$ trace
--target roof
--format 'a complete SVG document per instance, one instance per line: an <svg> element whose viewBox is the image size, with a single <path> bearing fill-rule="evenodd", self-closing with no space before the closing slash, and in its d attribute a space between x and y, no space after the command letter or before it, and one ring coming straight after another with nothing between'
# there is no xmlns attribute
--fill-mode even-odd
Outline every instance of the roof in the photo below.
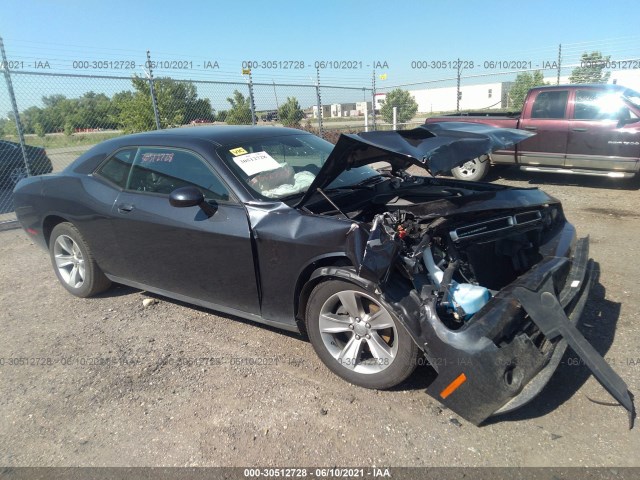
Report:
<svg viewBox="0 0 640 480"><path fill-rule="evenodd" d="M537 86L532 88L539 89L546 89L569 88L601 88L615 90L627 90L628 88L622 85L614 84L596 84L592 83L590 84L569 84L551 85Z"/></svg>
<svg viewBox="0 0 640 480"><path fill-rule="evenodd" d="M205 140L220 145L224 145L237 142L243 140L270 137L281 135L290 135L303 133L301 130L291 128L268 126L250 126L246 125L238 126L232 126L221 125L217 126L207 126L185 127L151 131L124 136L116 138L121 140L125 139L129 141L133 139L146 139L162 137L163 138L171 137L185 139L198 139Z"/></svg>
<svg viewBox="0 0 640 480"><path fill-rule="evenodd" d="M100 142L85 152L73 162L65 168L65 171L73 171L79 173L91 173L105 157L116 149L127 146L156 144L156 146L186 146L193 147L206 145L209 150L211 143L215 147L277 136L306 134L307 132L291 128L268 126L228 126L221 125L217 126L207 126L185 127L144 132L120 136Z"/></svg>

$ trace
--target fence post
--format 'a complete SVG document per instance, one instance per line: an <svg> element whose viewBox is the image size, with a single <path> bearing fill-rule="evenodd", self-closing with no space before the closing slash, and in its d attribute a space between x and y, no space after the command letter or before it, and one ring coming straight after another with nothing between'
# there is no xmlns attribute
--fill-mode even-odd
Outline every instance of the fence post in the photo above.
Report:
<svg viewBox="0 0 640 480"><path fill-rule="evenodd" d="M365 101L365 110L364 114L365 132L368 132L369 130L368 117L368 107Z"/></svg>
<svg viewBox="0 0 640 480"><path fill-rule="evenodd" d="M150 52L151 51L147 50L147 74L149 82L150 88L150 92L153 108L156 126L157 131L161 129L161 127L158 107L157 104L157 100L155 92L153 74L152 67L152 63L150 57Z"/></svg>
<svg viewBox="0 0 640 480"><path fill-rule="evenodd" d="M393 109L393 129L394 131L397 130L397 106L394 106Z"/></svg>
<svg viewBox="0 0 640 480"><path fill-rule="evenodd" d="M276 103L276 111L279 110L279 105L277 93L276 88L275 81L272 79L274 94L275 99Z"/></svg>
<svg viewBox="0 0 640 480"><path fill-rule="evenodd" d="M376 89L376 76L375 69L373 70L372 81L372 130L375 131L377 130L376 123L376 114L375 110L376 104L375 105Z"/></svg>
<svg viewBox="0 0 640 480"><path fill-rule="evenodd" d="M252 125L256 125L257 123L255 110L254 95L253 87L252 76L251 72L249 72L248 79L248 83L249 95L251 115Z"/></svg>
<svg viewBox="0 0 640 480"><path fill-rule="evenodd" d="M323 126L322 117L323 117L321 97L320 88L320 81L319 68L317 68L316 89L318 120L319 136L323 138Z"/></svg>
<svg viewBox="0 0 640 480"><path fill-rule="evenodd" d="M24 165L27 176L31 175L28 156L25 145L24 135L18 109L9 69L9 64L7 60L2 37L0 37L0 48L3 62L2 67L9 94L16 126L19 141L23 158Z"/></svg>
<svg viewBox="0 0 640 480"><path fill-rule="evenodd" d="M457 80L457 91L456 95L457 99L456 108L456 112L460 112L461 89L460 91L461 85L461 63L459 58L458 57Z"/></svg>
<svg viewBox="0 0 640 480"><path fill-rule="evenodd" d="M561 84L560 83L561 67L561 55L562 47L560 43L559 45L558 56L558 60L557 79L557 85Z"/></svg>

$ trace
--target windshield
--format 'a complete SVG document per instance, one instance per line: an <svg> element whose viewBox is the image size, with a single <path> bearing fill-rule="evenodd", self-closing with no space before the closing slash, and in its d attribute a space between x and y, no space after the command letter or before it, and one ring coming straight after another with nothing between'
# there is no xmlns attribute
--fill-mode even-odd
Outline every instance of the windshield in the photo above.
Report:
<svg viewBox="0 0 640 480"><path fill-rule="evenodd" d="M277 136L247 140L225 146L218 149L218 154L238 177L261 199L281 199L305 193L319 172L322 166L333 149L334 145L314 135L301 132L297 134ZM328 188L354 185L379 174L369 167L365 166L344 171Z"/></svg>
<svg viewBox="0 0 640 480"><path fill-rule="evenodd" d="M640 108L640 93L637 92L631 89L626 89L623 93L624 98L638 108Z"/></svg>

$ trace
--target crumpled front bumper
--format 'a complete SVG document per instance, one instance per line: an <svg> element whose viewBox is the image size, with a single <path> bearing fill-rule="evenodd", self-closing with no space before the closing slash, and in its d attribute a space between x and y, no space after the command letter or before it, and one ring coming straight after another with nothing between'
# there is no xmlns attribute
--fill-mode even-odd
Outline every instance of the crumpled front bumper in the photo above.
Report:
<svg viewBox="0 0 640 480"><path fill-rule="evenodd" d="M474 318L468 327L455 332L442 327L433 308L423 305L420 312L420 321L409 326L415 338L423 344L426 356L438 372L438 376L427 389L427 393L464 418L477 425L492 415L513 410L525 404L539 393L553 374L569 345L609 393L629 411L631 426L635 413L632 396L624 382L576 328L597 273L588 255L588 237L575 242L572 258L553 256L546 257L528 272L500 291ZM424 328L427 322L432 328Z"/></svg>

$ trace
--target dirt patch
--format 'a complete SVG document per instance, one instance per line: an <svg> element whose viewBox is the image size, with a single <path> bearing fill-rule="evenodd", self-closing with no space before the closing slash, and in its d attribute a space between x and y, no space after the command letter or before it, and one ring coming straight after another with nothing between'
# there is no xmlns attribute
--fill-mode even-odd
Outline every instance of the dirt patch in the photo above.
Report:
<svg viewBox="0 0 640 480"><path fill-rule="evenodd" d="M605 208L591 207L583 210L597 215L608 216L613 217L617 219L626 219L631 220L636 219L640 219L640 215L637 211L625 210L614 210Z"/></svg>
<svg viewBox="0 0 640 480"><path fill-rule="evenodd" d="M628 431L625 410L593 403L588 398L610 402L610 397L570 352L543 393L525 408L478 428L456 416L423 393L430 374L426 367L418 370L402 387L390 392L369 391L343 382L321 364L306 339L119 286L99 297L85 300L72 297L57 283L46 253L35 247L21 230L0 232L0 358L0 466L244 466L248 465L533 466L638 466L639 429ZM600 267L600 280L587 306L581 329L636 393L640 392L640 366L638 344L640 333L639 221L629 206L640 204L638 190L608 189L589 184L557 185L542 178L543 188L563 202L566 214L581 234L591 236L591 255ZM530 178L499 178L498 183L534 187ZM144 308L145 297L159 300Z"/></svg>

